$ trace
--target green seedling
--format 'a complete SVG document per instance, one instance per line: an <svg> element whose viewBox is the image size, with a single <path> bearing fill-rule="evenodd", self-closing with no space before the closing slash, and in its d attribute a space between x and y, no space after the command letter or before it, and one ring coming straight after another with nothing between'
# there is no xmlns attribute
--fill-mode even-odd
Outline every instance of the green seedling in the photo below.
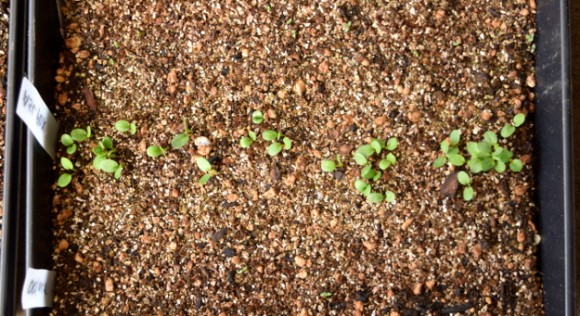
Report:
<svg viewBox="0 0 580 316"><path fill-rule="evenodd" d="M190 138L193 134L192 130L188 128L186 119L184 117L183 122L183 132L178 134L174 136L171 142L171 147L174 149L180 148L184 146L188 143Z"/></svg>
<svg viewBox="0 0 580 316"><path fill-rule="evenodd" d="M90 126L87 126L86 129L81 129L77 128L72 130L70 134L63 134L60 139L61 143L66 147L67 154L74 154L78 147L76 143L79 143L91 137L91 130Z"/></svg>
<svg viewBox="0 0 580 316"><path fill-rule="evenodd" d="M116 156L117 149L113 145L112 138L105 136L102 140L98 142L96 146L92 148L92 151L95 156L93 160L93 167L98 170L113 174L116 179L120 179L124 165L119 163L115 160Z"/></svg>
<svg viewBox="0 0 580 316"><path fill-rule="evenodd" d="M59 177L57 181L57 185L60 187L65 187L69 185L72 179L72 174L67 172L63 173ZM75 171L73 162L69 159L65 157L61 157L60 160L61 168L65 170L66 171L73 172Z"/></svg>
<svg viewBox="0 0 580 316"><path fill-rule="evenodd" d="M245 266L241 268L236 271L236 274L239 274L237 275L247 273L249 269L248 266Z"/></svg>
<svg viewBox="0 0 580 316"><path fill-rule="evenodd" d="M339 154L336 157L336 161L332 160L323 160L321 163L321 167L322 171L327 172L334 172L336 168L341 168L343 167L342 160Z"/></svg>
<svg viewBox="0 0 580 316"><path fill-rule="evenodd" d="M459 183L465 187L463 191L463 198L465 201L469 201L473 199L474 193L474 191L471 185L471 180L468 174L464 171L460 171L457 175L457 179Z"/></svg>
<svg viewBox="0 0 580 316"><path fill-rule="evenodd" d="M330 292L324 292L320 293L320 296L324 298L328 298L332 296L333 294Z"/></svg>
<svg viewBox="0 0 580 316"><path fill-rule="evenodd" d="M397 160L395 156L392 152L398 147L398 138L392 137L386 141L379 139L373 139L370 143L358 147L353 156L356 163L362 166L361 173L362 179L355 180L355 189L365 196L370 203L379 203L383 201L392 202L395 200L394 192L388 191L384 194L372 191L372 186L368 183L377 181L382 177L382 172L389 168L391 165L395 164ZM378 161L378 169L374 169L374 162ZM388 152L383 157L379 156L384 152ZM372 156L378 155L376 159Z"/></svg>
<svg viewBox="0 0 580 316"><path fill-rule="evenodd" d="M515 132L516 128L522 125L525 121L525 115L521 113L518 113L512 120L512 124L507 124L501 129L500 133L503 138L507 138L511 136Z"/></svg>
<svg viewBox="0 0 580 316"><path fill-rule="evenodd" d="M162 146L156 145L151 145L153 146L149 146L146 150L146 152L149 157L155 158L160 156L163 155L165 156L166 152L167 152L168 148L163 148Z"/></svg>
<svg viewBox="0 0 580 316"><path fill-rule="evenodd" d="M352 21L350 21L348 22L343 24L343 32L345 33L349 32L350 29L352 25Z"/></svg>
<svg viewBox="0 0 580 316"><path fill-rule="evenodd" d="M461 166L465 163L465 159L459 152L458 146L461 136L461 131L456 129L451 132L449 137L444 140L440 143L440 150L444 155L439 157L434 161L433 166L437 168L441 167L448 162L455 166Z"/></svg>
<svg viewBox="0 0 580 316"><path fill-rule="evenodd" d="M203 157L198 157L196 160L197 165L199 169L205 173L198 181L198 183L203 185L207 183L213 176L217 175L217 171L214 169L209 161Z"/></svg>
<svg viewBox="0 0 580 316"><path fill-rule="evenodd" d="M270 5L266 5L265 8L268 13L271 13L272 11L272 7Z"/></svg>
<svg viewBox="0 0 580 316"><path fill-rule="evenodd" d="M256 133L250 130L248 132L248 136L243 136L240 140L240 147L244 148L248 148L257 140L257 136Z"/></svg>
<svg viewBox="0 0 580 316"><path fill-rule="evenodd" d="M128 132L132 135L134 135L137 131L137 127L135 123L134 122L130 122L126 120L118 120L114 125L115 129L120 132L123 133Z"/></svg>
<svg viewBox="0 0 580 316"><path fill-rule="evenodd" d="M285 136L280 132L273 130L267 130L262 133L262 138L267 141L273 142L267 147L267 153L271 156L275 156L280 153L284 149L289 151L292 147L292 140ZM282 140L282 143L279 141Z"/></svg>
<svg viewBox="0 0 580 316"><path fill-rule="evenodd" d="M253 111L252 116L252 122L255 124L259 124L263 122L264 120L263 112L259 110L255 110L257 111Z"/></svg>

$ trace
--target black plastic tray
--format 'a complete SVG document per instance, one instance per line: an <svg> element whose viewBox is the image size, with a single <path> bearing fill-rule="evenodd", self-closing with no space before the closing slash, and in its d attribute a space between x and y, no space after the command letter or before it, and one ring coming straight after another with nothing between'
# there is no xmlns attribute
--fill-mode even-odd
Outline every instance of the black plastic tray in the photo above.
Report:
<svg viewBox="0 0 580 316"><path fill-rule="evenodd" d="M15 115L16 100L22 76L26 74L36 86L45 100L52 100L52 72L55 66L52 59L45 57L59 52L57 0L37 0L19 1L13 0L11 4L10 39L7 103L3 230L0 275L0 315L14 315L19 306L20 289L26 267L51 269L50 186L52 180L50 158L46 155L33 138L28 136L26 129ZM543 278L545 311L547 315L575 315L575 295L573 213L571 116L569 68L569 33L568 2L564 0L537 0L536 73L536 110L534 115L537 201L540 211L538 224L542 238L539 263ZM46 313L45 309L26 314Z"/></svg>

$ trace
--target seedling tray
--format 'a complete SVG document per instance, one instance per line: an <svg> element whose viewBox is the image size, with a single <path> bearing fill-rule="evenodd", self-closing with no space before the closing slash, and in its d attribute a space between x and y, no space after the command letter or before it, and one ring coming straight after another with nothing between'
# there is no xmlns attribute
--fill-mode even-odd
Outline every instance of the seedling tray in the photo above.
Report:
<svg viewBox="0 0 580 316"><path fill-rule="evenodd" d="M13 316L19 308L20 293L26 267L51 269L50 184L54 182L51 159L42 149L15 115L16 101L22 77L27 76L35 85L48 103L53 98L52 81L55 59L62 41L59 36L57 1L12 1L11 5L6 130L6 143L4 185L4 210L0 276L0 314ZM531 117L535 125L535 165L537 196L536 202L541 212L537 222L542 238L539 255L539 265L543 278L545 315L575 315L574 257L573 214L571 117L569 67L568 3L564 0L537 0L536 73L536 111ZM47 313L45 310L27 311L28 315Z"/></svg>

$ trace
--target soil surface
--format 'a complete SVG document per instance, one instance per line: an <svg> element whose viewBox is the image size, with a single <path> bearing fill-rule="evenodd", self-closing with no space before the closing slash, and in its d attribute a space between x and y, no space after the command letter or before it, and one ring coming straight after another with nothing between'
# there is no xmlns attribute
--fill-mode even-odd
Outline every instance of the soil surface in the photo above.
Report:
<svg viewBox="0 0 580 316"><path fill-rule="evenodd" d="M542 315L542 283L536 265L538 237L534 221L531 125L528 121L504 145L525 163L523 172L487 172L471 176L476 194L473 200L465 203L450 179L456 170L451 165L438 169L431 165L439 154L439 144L454 129L461 129L463 141L480 141L485 130L498 131L517 114L533 112L533 67L534 1L395 1L384 2L328 1L291 1L281 4L258 1L203 1L192 3L173 1L64 1L67 38L55 79L57 83L55 102L63 133L90 125L94 136L73 154L59 153L75 162L72 184L54 191L56 296L53 315L190 315L451 315ZM352 187L360 175L360 168L352 158L353 151L373 138L398 138L397 163L386 171L373 186L374 190L395 192L396 202L371 204ZM91 149L104 135L112 138L124 170L120 180L93 167ZM245 150L238 143L249 129L257 133L273 128L293 140L293 147L271 158L266 152L267 142L261 139ZM168 147L174 135L183 132L183 119L192 131L191 141L181 149L172 149L158 158L147 157L146 150L149 145ZM198 155L207 158L218 172L205 186L197 183L202 174L195 162ZM321 172L321 161L341 155L344 166L333 173ZM121 118L137 123L137 134L118 133L112 125ZM251 114L258 109L266 115L262 124L253 124ZM200 144L200 137L206 137L211 144Z"/></svg>
<svg viewBox="0 0 580 316"><path fill-rule="evenodd" d="M9 36L9 0L0 0L0 136L0 152L2 156L0 159L0 240L1 238L1 228L3 209L2 197L3 195L3 181L4 161L3 157L4 153L5 118L6 112L6 95L7 73L8 38Z"/></svg>

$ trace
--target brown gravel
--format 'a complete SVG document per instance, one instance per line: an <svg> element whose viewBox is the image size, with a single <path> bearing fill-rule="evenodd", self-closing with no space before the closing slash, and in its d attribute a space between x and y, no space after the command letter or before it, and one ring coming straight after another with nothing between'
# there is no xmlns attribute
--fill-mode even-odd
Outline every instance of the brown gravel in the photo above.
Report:
<svg viewBox="0 0 580 316"><path fill-rule="evenodd" d="M305 1L276 4L254 1L148 2L126 1L63 1L67 25L67 48L61 54L55 103L66 131L90 124L96 136L111 135L127 168L119 181L92 168L90 146L84 142L73 157L78 170L70 187L56 190L54 207L57 286L53 315L92 314L242 315L445 314L542 315L541 281L535 266L538 235L532 220L537 210L531 200L533 175L528 165L522 173L487 173L473 177L477 197L468 204L452 193L440 197L441 186L452 170L431 168L440 142L452 129L461 128L466 139L478 139L487 130L499 130L516 112L528 112L532 105L533 57L525 35L533 32L534 9L525 1L396 1L383 2ZM373 137L385 138L398 136L397 163L378 183L381 190L391 189L397 195L397 203L368 204L351 186L359 171L350 158L351 151ZM270 158L261 139L246 151L238 146L239 137L251 129L257 132L276 128L295 141L292 149ZM154 160L142 152L150 144L168 145L175 134L181 132L184 117L194 134L189 145ZM519 157L531 153L531 124L526 123L508 145ZM192 157L203 153L220 172L206 186L196 184L201 175ZM342 177L320 173L320 160L343 154ZM137 122L139 132L132 136L115 132L112 125L119 118ZM251 124L251 112L259 109L268 115L262 125ZM194 139L206 136L211 146L194 146Z"/></svg>

